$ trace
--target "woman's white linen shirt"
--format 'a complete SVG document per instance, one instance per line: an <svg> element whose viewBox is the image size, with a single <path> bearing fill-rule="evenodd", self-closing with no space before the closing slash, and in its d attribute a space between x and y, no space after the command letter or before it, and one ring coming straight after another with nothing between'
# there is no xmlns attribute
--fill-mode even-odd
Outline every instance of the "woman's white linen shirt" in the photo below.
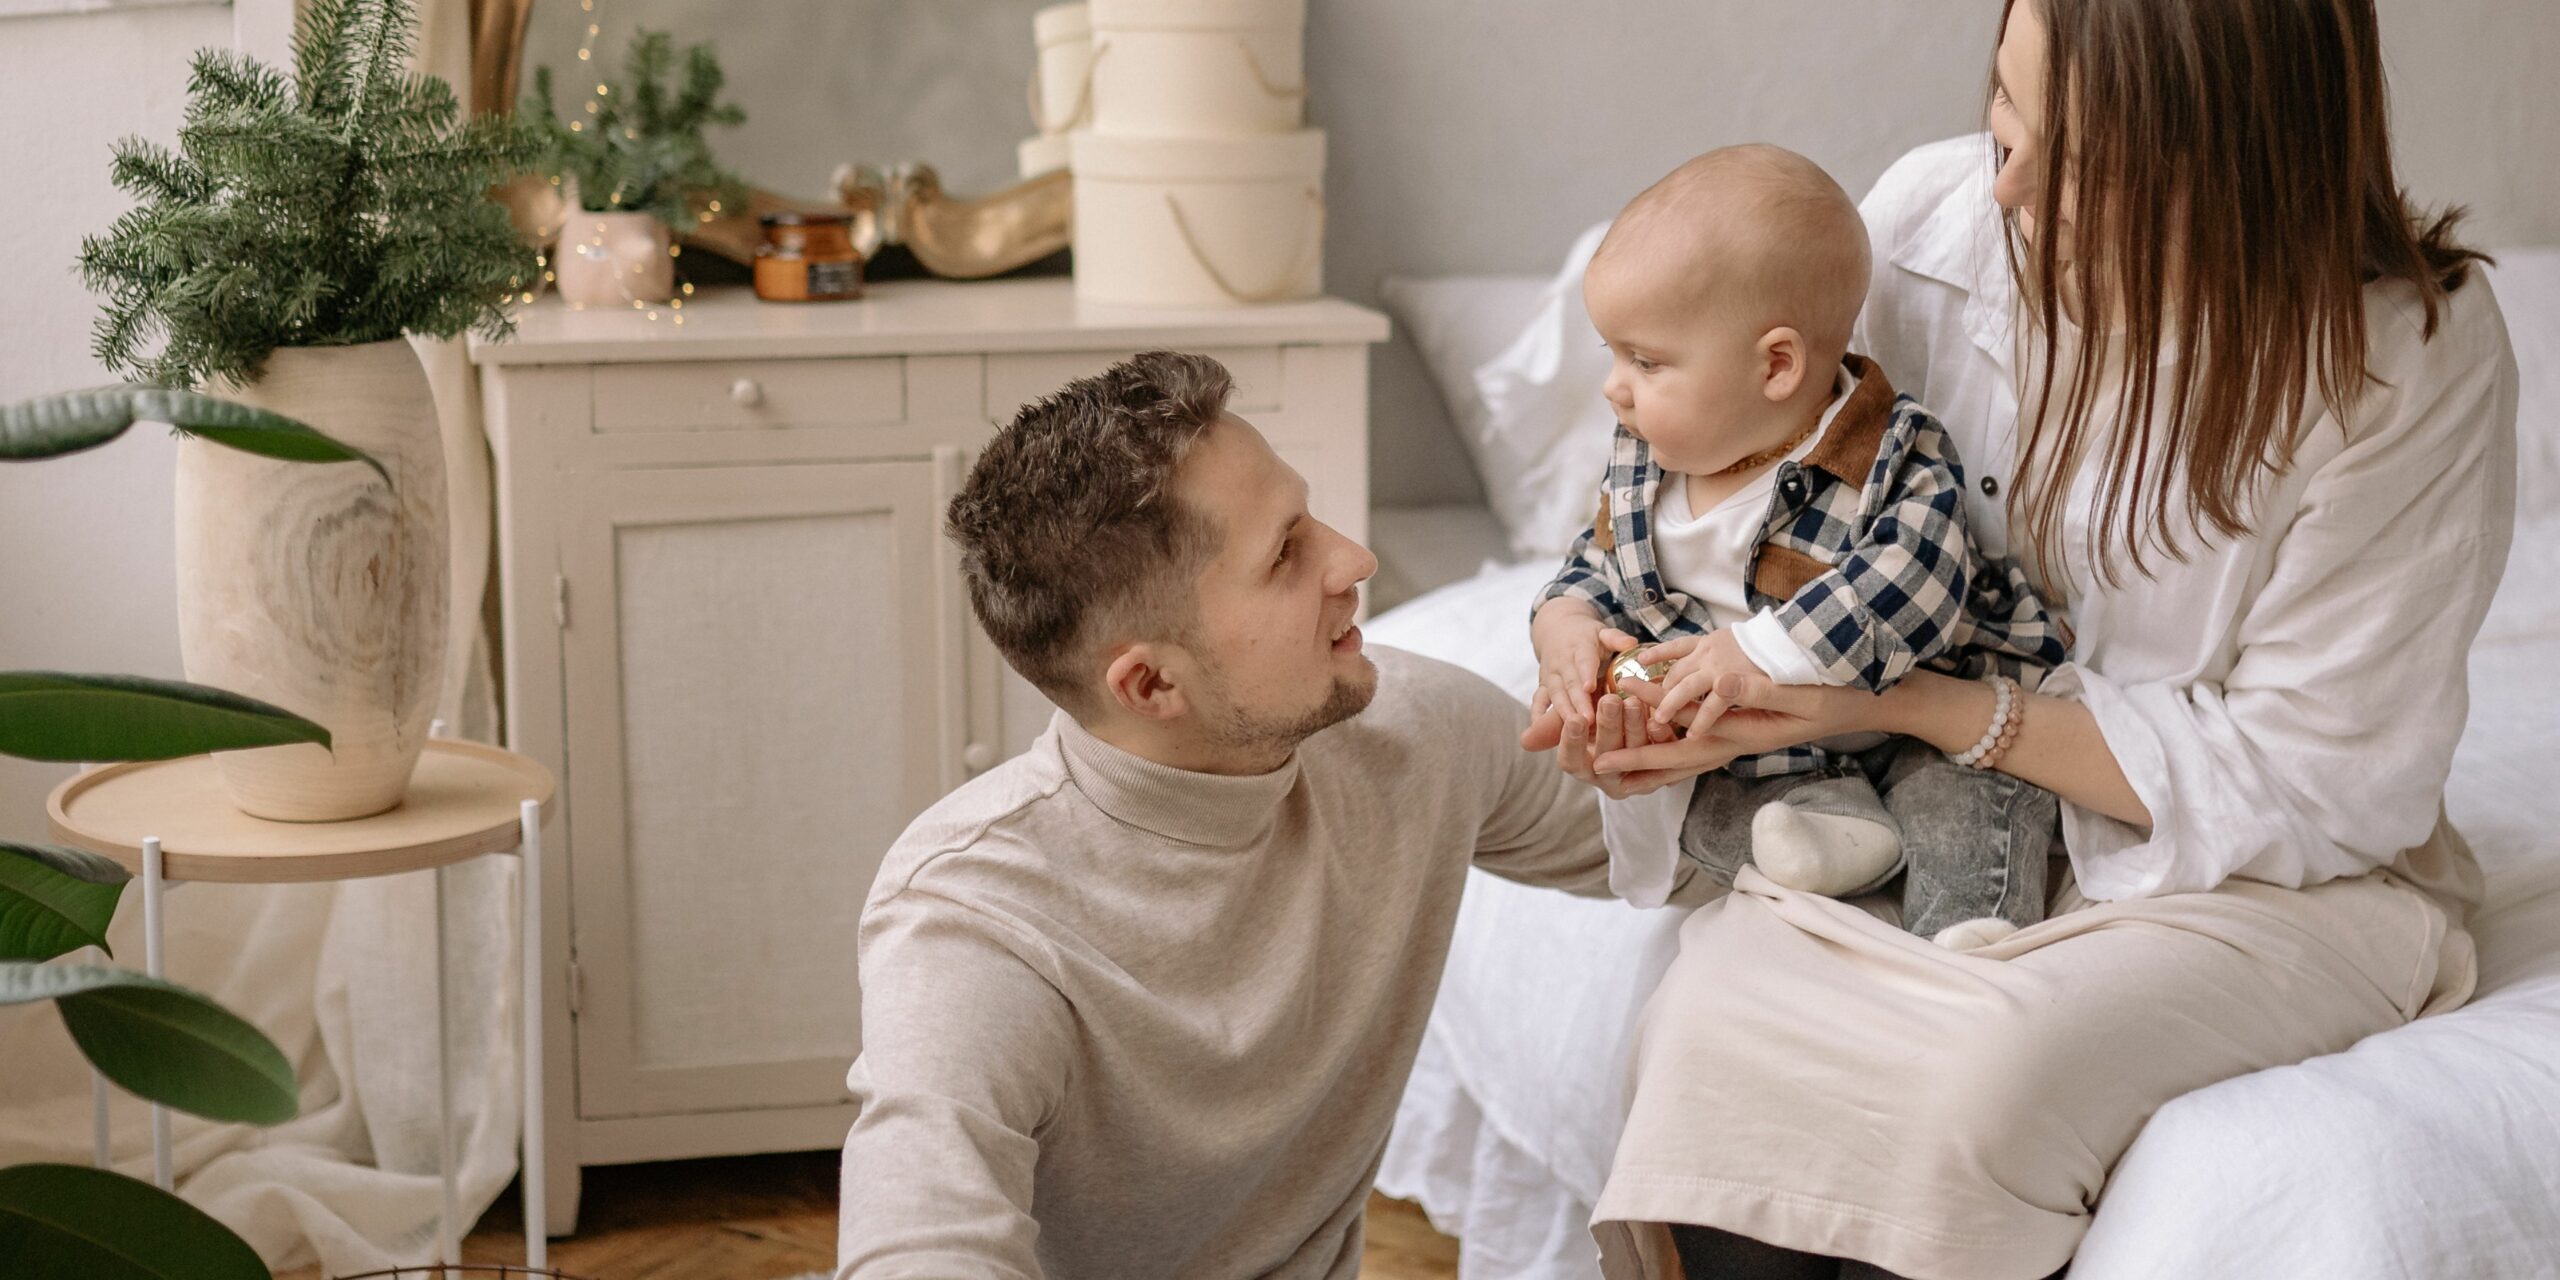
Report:
<svg viewBox="0 0 2560 1280"><path fill-rule="evenodd" d="M2085 703L2154 824L2148 831L2066 803L2065 839L2082 892L2100 901L2209 889L2233 875L2295 888L2381 868L2430 837L2468 705L2467 654L2505 566L2513 526L2517 373L2501 314L2487 282L2476 272L2441 310L2430 340L2415 289L2397 281L2368 288L2369 367L2380 380L2341 418L2318 403L2290 473L2266 488L2240 537L2183 536L2184 562L2148 553L2149 578L2123 571L2111 586L2086 569L2095 464L2080 473L2064 515L2064 559L2073 569L2062 603L2074 632L2072 658L2042 688ZM1893 165L1861 205L1874 245L1874 279L1857 342L1898 385L1938 414L1962 451L1970 522L1986 553L2009 554L2005 510L2019 436L2020 320L1990 188L1994 165L1987 134L1922 146Z"/></svg>

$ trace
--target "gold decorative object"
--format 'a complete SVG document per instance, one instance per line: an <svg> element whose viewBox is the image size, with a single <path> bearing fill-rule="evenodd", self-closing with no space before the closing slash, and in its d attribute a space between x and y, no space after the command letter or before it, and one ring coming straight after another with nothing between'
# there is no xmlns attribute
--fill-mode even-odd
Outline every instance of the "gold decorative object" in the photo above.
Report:
<svg viewBox="0 0 2560 1280"><path fill-rule="evenodd" d="M849 206L866 197L874 198L883 214L883 242L906 245L925 269L944 278L976 279L1018 269L1067 247L1072 239L1073 185L1068 172L1049 172L983 198L963 199L947 195L936 170L924 163L907 163L884 172L870 166L845 165L835 173L838 199Z"/></svg>
<svg viewBox="0 0 2560 1280"><path fill-rule="evenodd" d="M471 0L469 13L471 60L469 111L475 115L511 113L518 93L523 42L534 0Z"/></svg>
<svg viewBox="0 0 2560 1280"><path fill-rule="evenodd" d="M1603 679L1604 692L1624 698L1633 698L1633 692L1621 689L1622 682L1636 679L1656 684L1674 663L1667 660L1648 664L1637 661L1634 649L1616 655L1610 664Z"/></svg>

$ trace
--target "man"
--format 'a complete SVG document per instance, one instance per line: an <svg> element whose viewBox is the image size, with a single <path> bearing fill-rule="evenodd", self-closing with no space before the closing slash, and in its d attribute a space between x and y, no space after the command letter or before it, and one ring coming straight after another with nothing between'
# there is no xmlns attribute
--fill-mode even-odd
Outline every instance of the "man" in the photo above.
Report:
<svg viewBox="0 0 2560 1280"><path fill-rule="evenodd" d="M1029 407L991 441L949 513L976 615L1007 661L1062 709L1030 751L961 788L916 820L886 858L859 927L864 1049L848 1078L859 1112L844 1151L838 1280L949 1278L1351 1277L1360 1265L1363 1207L1435 993L1469 863L1524 881L1598 894L1606 885L1594 791L1518 745L1526 709L1478 677L1408 654L1365 655L1353 614L1375 558L1305 511L1306 486L1250 425L1226 411L1230 375L1206 356L1145 354Z"/></svg>

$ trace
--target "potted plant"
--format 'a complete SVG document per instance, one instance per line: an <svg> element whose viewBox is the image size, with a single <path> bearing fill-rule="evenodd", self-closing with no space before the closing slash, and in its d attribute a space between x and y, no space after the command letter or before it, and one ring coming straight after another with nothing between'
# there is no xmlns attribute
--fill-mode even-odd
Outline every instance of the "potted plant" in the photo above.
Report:
<svg viewBox="0 0 2560 1280"><path fill-rule="evenodd" d="M563 227L552 267L563 298L573 305L632 305L666 301L674 295L672 236L721 206L744 200L744 183L717 164L702 130L708 125L739 125L746 117L738 105L717 102L725 78L708 44L687 48L682 84L670 95L667 83L675 57L667 32L639 30L626 55L623 83L599 83L580 111L563 120L555 104L549 67L536 68L534 88L517 114L542 135L549 166L574 190L580 210Z"/></svg>
<svg viewBox="0 0 2560 1280"><path fill-rule="evenodd" d="M291 77L227 50L202 50L194 60L187 113L174 151L135 137L117 145L112 176L140 202L104 235L83 242L81 272L105 297L94 349L108 367L165 387L218 386L237 401L317 424L379 460L380 476L355 468L306 469L189 439L179 445L177 499L180 646L188 676L287 707L331 728L334 751L303 744L224 757L226 784L244 811L275 820L343 820L397 805L422 746L440 681L448 593L442 447L430 387L406 335L451 339L467 330L498 338L512 328L504 300L533 281L539 263L487 190L530 165L539 148L531 132L503 116L464 121L448 84L408 72L415 0L309 0L296 27Z"/></svg>
<svg viewBox="0 0 2560 1280"><path fill-rule="evenodd" d="M0 1005L51 1000L81 1052L106 1077L138 1096L212 1119L275 1125L298 1112L296 1079L282 1052L255 1027L187 988L110 965L47 963L87 946L107 951L106 931L129 876L111 860L77 849L0 841ZM231 1230L169 1192L112 1171L60 1163L0 1167L0 1253L13 1280L85 1280L104 1275L192 1280L271 1280L260 1257ZM0 755L47 761L158 760L210 751L331 742L327 728L271 705L200 685L123 676L0 671ZM286 465L357 460L383 474L376 460L280 415L181 390L123 385L0 408L0 462L48 458L107 443L139 419L168 421L199 442Z"/></svg>

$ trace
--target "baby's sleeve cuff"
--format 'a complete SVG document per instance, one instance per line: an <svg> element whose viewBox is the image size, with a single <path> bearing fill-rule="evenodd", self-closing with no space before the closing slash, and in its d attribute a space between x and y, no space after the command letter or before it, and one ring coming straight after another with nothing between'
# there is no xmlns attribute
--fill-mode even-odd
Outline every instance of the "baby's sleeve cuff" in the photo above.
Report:
<svg viewBox="0 0 2560 1280"><path fill-rule="evenodd" d="M1838 685L1845 682L1830 677L1789 633L1771 609L1764 609L1752 617L1733 627L1735 637L1745 655L1779 685Z"/></svg>

